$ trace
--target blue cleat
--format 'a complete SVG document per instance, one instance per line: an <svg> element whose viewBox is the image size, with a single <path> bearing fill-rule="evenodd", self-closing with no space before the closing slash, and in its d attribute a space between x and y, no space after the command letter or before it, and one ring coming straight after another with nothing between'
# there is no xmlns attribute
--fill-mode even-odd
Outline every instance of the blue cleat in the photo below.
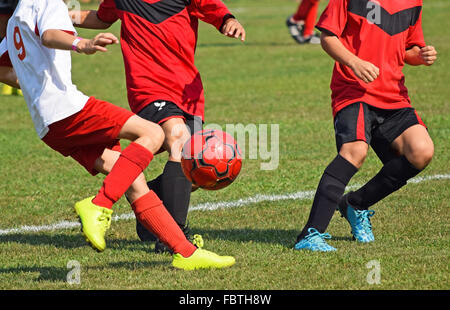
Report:
<svg viewBox="0 0 450 310"><path fill-rule="evenodd" d="M350 205L347 198L348 194L342 197L342 199L339 205L338 209L342 216L347 220L351 227L353 236L358 242L364 243L373 242L375 239L372 231L372 227L370 219L376 212L372 210L359 210Z"/></svg>
<svg viewBox="0 0 450 310"><path fill-rule="evenodd" d="M325 239L331 239L331 235L327 233L321 234L317 229L313 228L309 228L308 231L309 234L302 239L296 244L295 243L294 249L299 250L307 250L314 251L327 252L336 251L337 249L329 245L325 241Z"/></svg>

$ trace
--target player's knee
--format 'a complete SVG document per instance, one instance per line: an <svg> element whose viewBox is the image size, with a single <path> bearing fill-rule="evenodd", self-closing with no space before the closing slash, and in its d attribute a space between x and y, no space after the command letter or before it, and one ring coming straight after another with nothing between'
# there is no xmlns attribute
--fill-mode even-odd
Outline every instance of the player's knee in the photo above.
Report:
<svg viewBox="0 0 450 310"><path fill-rule="evenodd" d="M177 154L181 153L183 147L185 143L190 137L189 131L184 123L177 124L167 131L166 132L164 143L167 147L167 150L170 156L177 156Z"/></svg>
<svg viewBox="0 0 450 310"><path fill-rule="evenodd" d="M418 169L424 169L431 161L434 155L434 146L432 142L433 141L425 141L415 145L411 149L409 153L405 155L410 163L413 165Z"/></svg>
<svg viewBox="0 0 450 310"><path fill-rule="evenodd" d="M139 136L139 138L135 141L152 152L154 153L160 149L164 141L164 133L160 126L156 124L148 123L150 124L143 134Z"/></svg>
<svg viewBox="0 0 450 310"><path fill-rule="evenodd" d="M344 144L342 147L339 153L344 158L351 163L357 168L360 169L363 164L367 156L368 150L368 145L364 142L359 141L354 143Z"/></svg>

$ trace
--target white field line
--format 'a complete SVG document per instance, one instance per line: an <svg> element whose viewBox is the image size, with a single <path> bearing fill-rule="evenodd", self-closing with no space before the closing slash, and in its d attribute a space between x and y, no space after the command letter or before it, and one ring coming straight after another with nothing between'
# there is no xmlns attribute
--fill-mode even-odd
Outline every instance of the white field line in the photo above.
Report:
<svg viewBox="0 0 450 310"><path fill-rule="evenodd" d="M190 207L190 211L213 211L219 209L235 208L263 202L271 202L289 200L308 200L314 198L315 191L301 191L296 193L276 195L264 195L260 194L255 196L234 201L205 203ZM49 231L58 230L79 228L80 226L79 222L62 221L58 223L39 226L22 226L18 228L0 229L0 235L20 234L29 233L37 233L45 231ZM450 179L450 174L439 174L430 176L418 177L411 179L408 183L416 184L432 180L445 180ZM135 218L134 213L125 214L113 216L112 221L118 221L131 220ZM359 185L353 185L347 189L359 188Z"/></svg>

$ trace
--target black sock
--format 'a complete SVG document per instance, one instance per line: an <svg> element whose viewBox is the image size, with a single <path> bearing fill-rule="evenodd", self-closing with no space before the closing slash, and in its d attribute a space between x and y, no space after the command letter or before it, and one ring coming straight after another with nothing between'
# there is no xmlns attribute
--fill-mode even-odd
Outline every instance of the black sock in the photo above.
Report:
<svg viewBox="0 0 450 310"><path fill-rule="evenodd" d="M357 209L366 210L373 205L399 189L405 185L409 179L417 175L422 171L416 168L403 156L393 159L384 165L377 175L357 191L351 192L348 196L348 202Z"/></svg>
<svg viewBox="0 0 450 310"><path fill-rule="evenodd" d="M187 217L192 187L192 183L186 178L182 170L181 163L178 162L168 161L164 169L163 173L160 177L159 188L160 193L158 195L163 202L167 210L181 227L185 226Z"/></svg>
<svg viewBox="0 0 450 310"><path fill-rule="evenodd" d="M315 228L321 233L325 232L341 198L347 185L358 169L339 154L329 165L325 170L317 189L312 207L308 221L300 235L298 236L297 241L300 240L308 234L308 228Z"/></svg>
<svg viewBox="0 0 450 310"><path fill-rule="evenodd" d="M161 182L162 174L156 178L152 180L147 182L147 184L150 190L153 190L160 199L161 199L161 188L160 184Z"/></svg>

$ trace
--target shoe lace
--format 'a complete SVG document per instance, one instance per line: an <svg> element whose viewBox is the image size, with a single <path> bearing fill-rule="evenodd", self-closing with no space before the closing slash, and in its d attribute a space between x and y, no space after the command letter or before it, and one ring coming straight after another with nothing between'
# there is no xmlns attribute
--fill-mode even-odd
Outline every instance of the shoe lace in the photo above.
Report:
<svg viewBox="0 0 450 310"><path fill-rule="evenodd" d="M372 227L370 219L375 213L375 211L373 210L359 210L356 212L356 216L361 226L364 230L370 230Z"/></svg>
<svg viewBox="0 0 450 310"><path fill-rule="evenodd" d="M193 242L192 240L193 245L194 245L198 248L202 248L204 246L204 242L202 236L198 234L195 234L193 237Z"/></svg>
<svg viewBox="0 0 450 310"><path fill-rule="evenodd" d="M317 243L325 243L326 245L325 239L331 239L331 235L328 233L320 233L317 229L313 228L309 228L308 231L309 234L304 239L313 240Z"/></svg>
<svg viewBox="0 0 450 310"><path fill-rule="evenodd" d="M195 235L191 236L191 231L189 226L189 222L185 225L180 227L187 239L191 241L193 245L194 245L198 248L202 248L204 246L204 242L202 236L199 234L193 234Z"/></svg>

